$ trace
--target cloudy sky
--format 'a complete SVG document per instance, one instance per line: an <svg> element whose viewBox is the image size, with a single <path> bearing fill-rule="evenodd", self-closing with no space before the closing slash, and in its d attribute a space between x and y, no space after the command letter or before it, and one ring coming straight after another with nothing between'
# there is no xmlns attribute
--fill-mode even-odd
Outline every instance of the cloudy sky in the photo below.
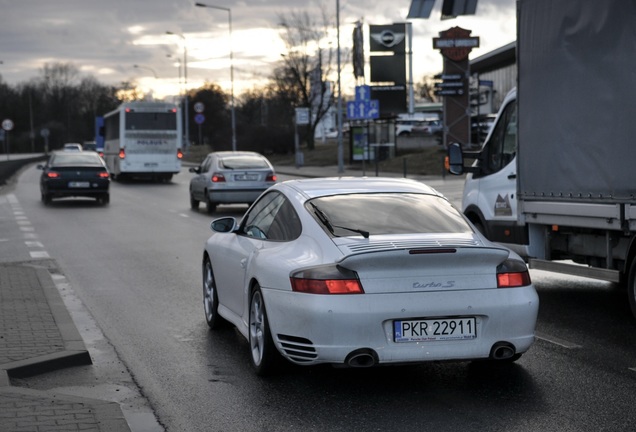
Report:
<svg viewBox="0 0 636 432"><path fill-rule="evenodd" d="M257 0L213 0L201 2L224 9L194 7L195 0L0 0L0 73L3 81L13 85L39 77L44 63L73 63L83 74L92 75L104 84L117 84L123 81L134 81L147 91L152 88L156 98L178 93L184 82L184 48L187 49L187 85L191 88L200 86L207 81L217 83L228 91L230 87L229 58L231 45L234 60L235 74L234 80L237 93L255 86L286 50L279 36L279 17L293 12L318 10L321 3L335 21L337 1ZM472 31L472 36L480 36L480 48L472 50L472 59L515 40L515 0L478 0L476 15L447 20L440 20L441 0L437 1L430 19L405 20L412 0L340 0L340 44L350 48L353 23L361 18L365 25L364 34L368 40L368 24L379 25L411 21L413 25L414 82L420 81L424 75L438 73L442 67L442 56L432 46L432 38L439 36L439 32L458 26ZM350 64L343 67L343 93L353 78ZM230 43L228 23L229 13L225 9L231 9L232 38ZM337 44L334 30L332 45Z"/></svg>

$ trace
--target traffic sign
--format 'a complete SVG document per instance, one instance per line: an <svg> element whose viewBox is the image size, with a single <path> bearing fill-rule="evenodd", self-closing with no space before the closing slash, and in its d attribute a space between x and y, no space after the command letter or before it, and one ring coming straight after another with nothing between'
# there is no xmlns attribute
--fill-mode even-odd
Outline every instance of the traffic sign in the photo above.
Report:
<svg viewBox="0 0 636 432"><path fill-rule="evenodd" d="M347 102L347 115L348 119L353 120L366 120L375 119L379 118L380 113L379 104L379 100L358 100Z"/></svg>
<svg viewBox="0 0 636 432"><path fill-rule="evenodd" d="M196 123L200 125L205 122L205 117L203 114L199 113L200 114L196 114L194 118L195 122Z"/></svg>
<svg viewBox="0 0 636 432"><path fill-rule="evenodd" d="M194 109L196 113L202 113L204 110L204 104L201 102L196 102L194 105Z"/></svg>
<svg viewBox="0 0 636 432"><path fill-rule="evenodd" d="M295 109L296 119L296 124L299 125L309 125L310 121L309 117L310 115L309 108L305 107L299 107Z"/></svg>
<svg viewBox="0 0 636 432"><path fill-rule="evenodd" d="M355 100L358 101L366 101L370 100L370 96L371 92L370 87L369 85L360 85L355 87Z"/></svg>
<svg viewBox="0 0 636 432"><path fill-rule="evenodd" d="M465 92L463 88L458 88L460 89L444 89L434 90L434 94L440 96L460 96L464 94Z"/></svg>
<svg viewBox="0 0 636 432"><path fill-rule="evenodd" d="M6 119L2 121L2 129L4 129L6 131L10 131L13 129L14 125L13 121L10 119Z"/></svg>

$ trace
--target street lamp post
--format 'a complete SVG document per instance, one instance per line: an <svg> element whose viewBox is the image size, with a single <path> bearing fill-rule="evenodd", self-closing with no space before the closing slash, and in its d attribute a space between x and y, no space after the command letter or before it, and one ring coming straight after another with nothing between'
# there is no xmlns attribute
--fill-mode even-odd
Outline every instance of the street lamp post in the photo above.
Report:
<svg viewBox="0 0 636 432"><path fill-rule="evenodd" d="M144 69L148 70L152 72L155 79L158 79L158 76L156 72L153 68L147 66L143 66L136 64L134 64L133 67L136 68L140 69Z"/></svg>
<svg viewBox="0 0 636 432"><path fill-rule="evenodd" d="M184 98L185 136L185 149L188 149L190 145L189 132L189 105L188 100L187 77L187 45L185 36L183 34L175 33L170 31L166 31L166 34L179 36L183 39L184 47L184 61L183 59L184 67L183 65L184 73Z"/></svg>
<svg viewBox="0 0 636 432"><path fill-rule="evenodd" d="M234 98L234 72L232 40L232 20L231 9L223 7L206 4L197 2L194 6L200 7L216 9L226 11L228 14L228 19L230 43L230 69L231 91L231 117L232 139L232 150L237 151L236 132L235 101Z"/></svg>
<svg viewBox="0 0 636 432"><path fill-rule="evenodd" d="M342 125L343 120L342 117L342 102L341 79L341 57L340 34L340 4L339 0L336 0L336 9L337 43L337 73L338 89L337 110L338 146L337 150L338 168L339 173L344 173L344 149L342 131L343 130Z"/></svg>

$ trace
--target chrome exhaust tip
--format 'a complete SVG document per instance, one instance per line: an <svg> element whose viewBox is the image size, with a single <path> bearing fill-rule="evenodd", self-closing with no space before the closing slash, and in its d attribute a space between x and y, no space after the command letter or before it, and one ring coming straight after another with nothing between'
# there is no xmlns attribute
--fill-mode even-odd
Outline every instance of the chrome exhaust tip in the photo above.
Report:
<svg viewBox="0 0 636 432"><path fill-rule="evenodd" d="M358 368L365 368L372 367L378 364L379 360L377 354L374 350L367 348L362 348L352 352L346 357L345 362L348 366Z"/></svg>
<svg viewBox="0 0 636 432"><path fill-rule="evenodd" d="M492 346L490 353L490 358L494 360L505 360L510 359L514 357L516 353L515 347L511 343L505 342L497 342Z"/></svg>

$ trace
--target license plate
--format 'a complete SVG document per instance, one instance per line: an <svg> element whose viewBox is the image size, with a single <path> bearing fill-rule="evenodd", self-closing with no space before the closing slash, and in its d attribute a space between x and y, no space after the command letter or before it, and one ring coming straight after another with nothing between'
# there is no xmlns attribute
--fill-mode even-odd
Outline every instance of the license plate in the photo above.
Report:
<svg viewBox="0 0 636 432"><path fill-rule="evenodd" d="M86 188L90 187L90 182L69 182L68 185L69 188Z"/></svg>
<svg viewBox="0 0 636 432"><path fill-rule="evenodd" d="M258 175L251 175L246 174L242 175L235 175L234 178L237 181L254 181L258 180Z"/></svg>
<svg viewBox="0 0 636 432"><path fill-rule="evenodd" d="M477 338L476 327L476 319L473 317L466 317L462 318L451 318L429 319L394 321L394 342L427 342L457 340L468 340Z"/></svg>
<svg viewBox="0 0 636 432"><path fill-rule="evenodd" d="M144 162L144 167L157 167L158 165L158 163L156 163L146 162L145 164Z"/></svg>

